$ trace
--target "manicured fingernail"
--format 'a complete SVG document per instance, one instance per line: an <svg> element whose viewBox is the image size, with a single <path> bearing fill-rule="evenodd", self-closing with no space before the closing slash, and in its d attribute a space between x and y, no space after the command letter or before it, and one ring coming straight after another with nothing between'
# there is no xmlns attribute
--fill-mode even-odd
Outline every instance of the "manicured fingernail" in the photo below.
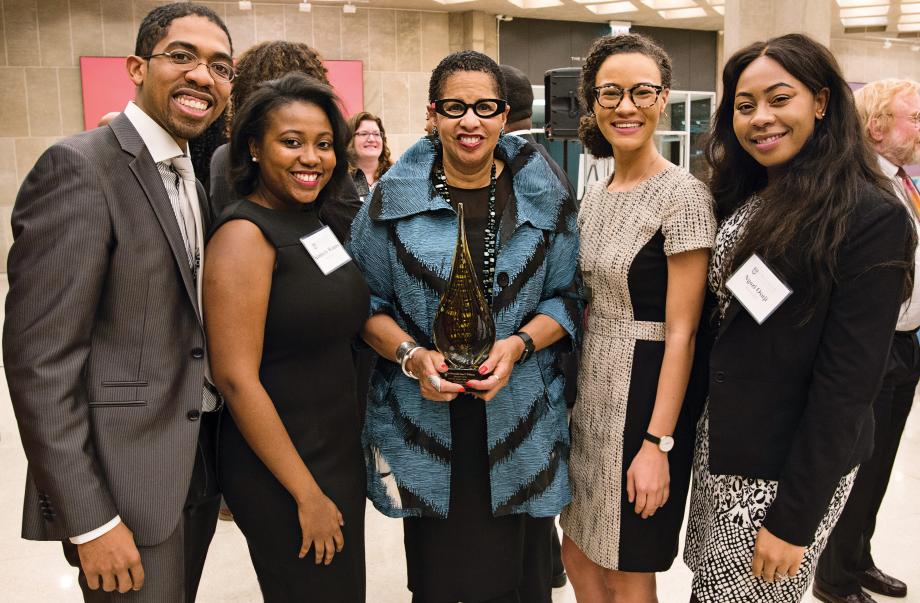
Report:
<svg viewBox="0 0 920 603"><path fill-rule="evenodd" d="M466 393L466 389L462 386L460 386L461 388L460 393Z"/></svg>
<svg viewBox="0 0 920 603"><path fill-rule="evenodd" d="M480 375L484 375L488 373L489 371L488 367L485 365L481 365L478 371Z"/></svg>
<svg viewBox="0 0 920 603"><path fill-rule="evenodd" d="M439 370L441 371L445 371L449 368L448 367L445 363L443 363L439 366Z"/></svg>

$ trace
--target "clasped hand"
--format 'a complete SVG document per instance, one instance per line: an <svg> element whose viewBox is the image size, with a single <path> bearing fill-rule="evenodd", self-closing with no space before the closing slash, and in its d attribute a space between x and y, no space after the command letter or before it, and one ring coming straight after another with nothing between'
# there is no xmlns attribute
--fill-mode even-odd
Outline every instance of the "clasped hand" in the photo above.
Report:
<svg viewBox="0 0 920 603"><path fill-rule="evenodd" d="M520 337L512 336L495 342L488 357L481 365L479 369L480 374L490 376L480 380L471 380L464 384L456 384L448 381L442 376L449 369L441 353L431 350L418 350L406 364L413 374L418 376L420 392L424 398L435 401L451 401L459 394L468 392L486 401L493 399L508 382L516 361L520 358L524 350L524 343ZM429 376L439 377L440 389L436 388Z"/></svg>

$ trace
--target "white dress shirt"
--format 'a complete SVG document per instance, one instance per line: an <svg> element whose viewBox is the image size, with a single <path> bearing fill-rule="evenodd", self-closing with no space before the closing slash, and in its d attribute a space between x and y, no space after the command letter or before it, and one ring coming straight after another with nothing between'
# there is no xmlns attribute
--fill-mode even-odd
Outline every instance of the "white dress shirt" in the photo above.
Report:
<svg viewBox="0 0 920 603"><path fill-rule="evenodd" d="M917 270L920 265L920 245L918 245L915 255L914 281L911 297L902 306L896 327L896 331L912 331L920 327L920 278ZM878 155L879 166L884 175L891 180L899 199L904 203L913 219L915 227L920 235L920 223L918 219L917 210L913 207L902 182L897 174L899 168L881 155Z"/></svg>

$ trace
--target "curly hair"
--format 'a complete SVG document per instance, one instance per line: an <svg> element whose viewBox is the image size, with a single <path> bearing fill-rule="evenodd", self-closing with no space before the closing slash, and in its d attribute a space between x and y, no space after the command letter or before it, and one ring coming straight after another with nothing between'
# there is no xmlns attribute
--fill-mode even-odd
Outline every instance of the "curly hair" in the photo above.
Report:
<svg viewBox="0 0 920 603"><path fill-rule="evenodd" d="M244 197L249 195L257 188L260 176L260 164L251 160L249 143L263 139L268 125L269 118L273 112L292 103L301 102L317 106L325 113L332 127L333 135L333 146L336 162L330 182L323 189L316 203L340 193L348 176L346 153L348 129L339 107L339 100L331 87L303 74L294 72L275 80L264 82L253 91L240 109L232 127L229 156L230 168L230 178L236 193Z"/></svg>
<svg viewBox="0 0 920 603"><path fill-rule="evenodd" d="M650 58L656 63L661 77L661 85L668 90L672 83L672 69L671 60L667 53L653 40L641 34L604 35L593 43L583 66L579 85L580 101L586 114L581 117L579 125L579 137L586 149L595 157L604 158L613 156L613 148L600 131L593 110L595 99L594 90L597 74L605 60L612 55L632 53L641 54Z"/></svg>
<svg viewBox="0 0 920 603"><path fill-rule="evenodd" d="M165 37L172 22L177 19L189 16L199 16L207 19L219 27L226 35L232 53L232 40L229 30L221 18L210 7L187 2L177 2L160 6L151 10L143 19L138 30L134 53L137 57L150 55L157 43Z"/></svg>
<svg viewBox="0 0 920 603"><path fill-rule="evenodd" d="M234 111L245 103L248 97L259 84L279 78L291 72L300 72L318 80L325 85L329 85L326 69L323 65L321 56L309 46L302 43L283 41L270 41L257 44L251 47L242 54L236 65L237 74L233 82L233 87L227 113L228 128L232 123Z"/></svg>
<svg viewBox="0 0 920 603"><path fill-rule="evenodd" d="M786 274L797 274L814 285L803 292L800 310L805 323L813 314L817 300L833 286L836 276L837 254L848 232L848 226L863 190L872 186L891 191L864 136L852 93L835 58L825 46L802 34L789 34L748 45L730 57L722 71L723 93L715 114L709 139L706 145L706 158L712 169L710 185L716 204L717 217L722 221L756 193L763 200L733 252L733 257L746 259L755 251ZM748 66L762 56L772 59L814 94L826 89L828 100L823 119L815 119L814 131L796 155L783 166L782 177L768 179L767 170L742 147L734 130L735 98L739 79ZM911 279L908 258L913 258L913 239L905 253L905 290L909 292ZM790 249L799 249L804 260L793 265L785 253ZM727 261L722 273L729 274L733 267Z"/></svg>
<svg viewBox="0 0 920 603"><path fill-rule="evenodd" d="M429 84L428 101L431 103L440 98L442 88L449 76L459 72L476 71L486 73L493 78L499 98L506 99L507 93L505 78L497 63L490 57L480 52L469 50L454 52L442 59L432 72Z"/></svg>
<svg viewBox="0 0 920 603"><path fill-rule="evenodd" d="M354 173L357 168L356 163L356 152L354 144L355 134L362 121L372 121L376 123L381 133L382 150L378 158L378 166L374 176L374 180L379 180L382 176L393 164L387 142L386 133L381 118L369 112L364 111L357 113L350 118L348 123L349 127L349 141L347 147L347 153L349 164L349 173Z"/></svg>

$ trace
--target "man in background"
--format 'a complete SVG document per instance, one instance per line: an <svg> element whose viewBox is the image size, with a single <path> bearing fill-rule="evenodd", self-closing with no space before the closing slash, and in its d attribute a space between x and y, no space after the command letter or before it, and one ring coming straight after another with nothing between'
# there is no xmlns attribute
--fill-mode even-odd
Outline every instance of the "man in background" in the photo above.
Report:
<svg viewBox="0 0 920 603"><path fill-rule="evenodd" d="M874 533L877 515L888 484L900 441L920 377L920 347L916 333L920 325L920 279L916 269L920 262L919 254L915 259L914 287L911 297L904 304L897 324L881 389L874 403L874 450L871 458L861 465L845 508L819 560L813 590L814 597L826 603L869 603L876 601L861 588L890 597L906 597L907 587L903 582L885 573L876 566L871 553L870 541ZM868 140L878 154L879 168L890 180L895 193L908 208L916 226L920 232L920 194L903 166L920 164L920 84L909 80L886 79L870 83L855 93L856 104Z"/></svg>

